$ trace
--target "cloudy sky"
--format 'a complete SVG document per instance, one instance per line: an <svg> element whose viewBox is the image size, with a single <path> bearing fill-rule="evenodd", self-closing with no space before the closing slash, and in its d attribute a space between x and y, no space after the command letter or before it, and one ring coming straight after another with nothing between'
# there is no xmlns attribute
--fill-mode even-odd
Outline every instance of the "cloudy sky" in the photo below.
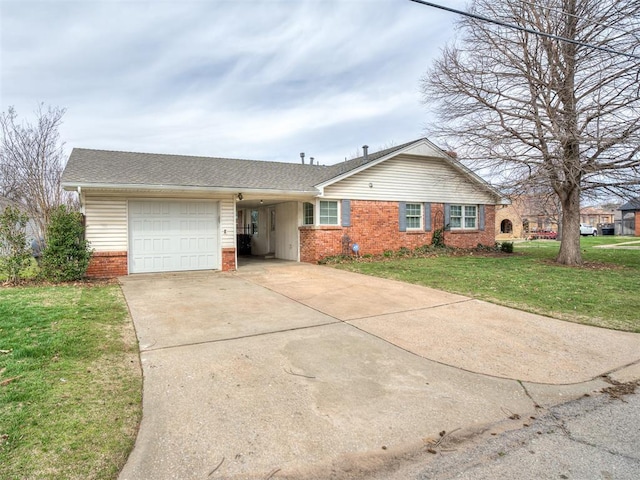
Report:
<svg viewBox="0 0 640 480"><path fill-rule="evenodd" d="M432 118L421 102L420 78L448 40L453 39L456 15L405 0L152 0L0 0L0 111L13 105L22 119L32 119L39 102L67 108L61 133L68 152L74 147L243 158L298 162L301 151L327 165L356 155L364 143L374 149L419 138ZM449 0L440 2L454 8L464 8L465 0Z"/></svg>

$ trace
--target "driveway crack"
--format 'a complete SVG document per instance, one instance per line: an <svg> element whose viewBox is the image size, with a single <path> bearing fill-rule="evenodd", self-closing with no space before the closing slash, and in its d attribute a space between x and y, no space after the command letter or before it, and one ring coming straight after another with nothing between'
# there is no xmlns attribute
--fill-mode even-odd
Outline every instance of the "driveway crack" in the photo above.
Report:
<svg viewBox="0 0 640 480"><path fill-rule="evenodd" d="M333 325L344 323L344 322L338 320L334 321L305 326L288 328L277 330L273 330L257 333L232 337L228 337L216 339L205 340L196 342L184 343L173 345L167 345L155 348L140 348L141 353L152 352L201 345L226 342L250 338L259 337L281 333L304 330Z"/></svg>

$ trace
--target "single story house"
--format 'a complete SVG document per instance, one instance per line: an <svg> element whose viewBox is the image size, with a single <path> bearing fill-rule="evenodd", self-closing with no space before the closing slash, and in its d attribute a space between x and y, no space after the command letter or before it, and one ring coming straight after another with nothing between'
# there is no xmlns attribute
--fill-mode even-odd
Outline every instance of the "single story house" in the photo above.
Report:
<svg viewBox="0 0 640 480"><path fill-rule="evenodd" d="M622 235L627 235L640 236L640 197L631 200L618 208L621 212L621 219L619 227L616 228L616 233Z"/></svg>
<svg viewBox="0 0 640 480"><path fill-rule="evenodd" d="M376 254L405 247L413 248L430 243L434 230L446 227L445 241L449 246L464 247L495 244L495 205L509 202L494 188L451 156L426 139L419 139L374 153L363 147L363 156L328 166L305 163L292 163L81 149L73 149L63 174L62 182L64 189L78 192L86 224L86 237L94 250L88 276L116 276L136 273L210 269L233 270L238 266L239 239L248 238L250 254L311 263L341 253Z"/></svg>

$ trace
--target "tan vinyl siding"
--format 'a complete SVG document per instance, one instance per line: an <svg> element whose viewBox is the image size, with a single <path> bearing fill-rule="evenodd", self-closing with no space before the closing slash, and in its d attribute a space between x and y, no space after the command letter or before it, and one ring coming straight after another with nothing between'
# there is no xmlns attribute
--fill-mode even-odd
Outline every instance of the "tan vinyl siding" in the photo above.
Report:
<svg viewBox="0 0 640 480"><path fill-rule="evenodd" d="M86 196L84 203L84 210L86 217L86 238L90 243L91 247L97 251L126 251L128 243L127 240L127 202L124 198L94 197Z"/></svg>
<svg viewBox="0 0 640 480"><path fill-rule="evenodd" d="M326 198L343 198L365 200L451 203L492 204L496 201L488 192L473 183L443 160L438 158L420 158L405 156L401 156L388 160L327 187L323 190Z"/></svg>

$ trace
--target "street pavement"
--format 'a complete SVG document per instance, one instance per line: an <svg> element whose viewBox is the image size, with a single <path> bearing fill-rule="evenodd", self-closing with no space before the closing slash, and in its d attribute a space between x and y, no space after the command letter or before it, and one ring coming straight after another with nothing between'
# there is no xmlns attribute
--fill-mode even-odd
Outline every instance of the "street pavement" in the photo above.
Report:
<svg viewBox="0 0 640 480"><path fill-rule="evenodd" d="M546 410L534 419L529 417L511 420L512 424L519 424L520 428L492 436L491 429L477 439L457 446L453 443L443 442L436 448L433 460L416 475L402 478L415 478L421 480L482 480L511 479L534 480L553 479L592 480L636 480L640 478L640 395L634 394L613 397L608 394L585 397Z"/></svg>

